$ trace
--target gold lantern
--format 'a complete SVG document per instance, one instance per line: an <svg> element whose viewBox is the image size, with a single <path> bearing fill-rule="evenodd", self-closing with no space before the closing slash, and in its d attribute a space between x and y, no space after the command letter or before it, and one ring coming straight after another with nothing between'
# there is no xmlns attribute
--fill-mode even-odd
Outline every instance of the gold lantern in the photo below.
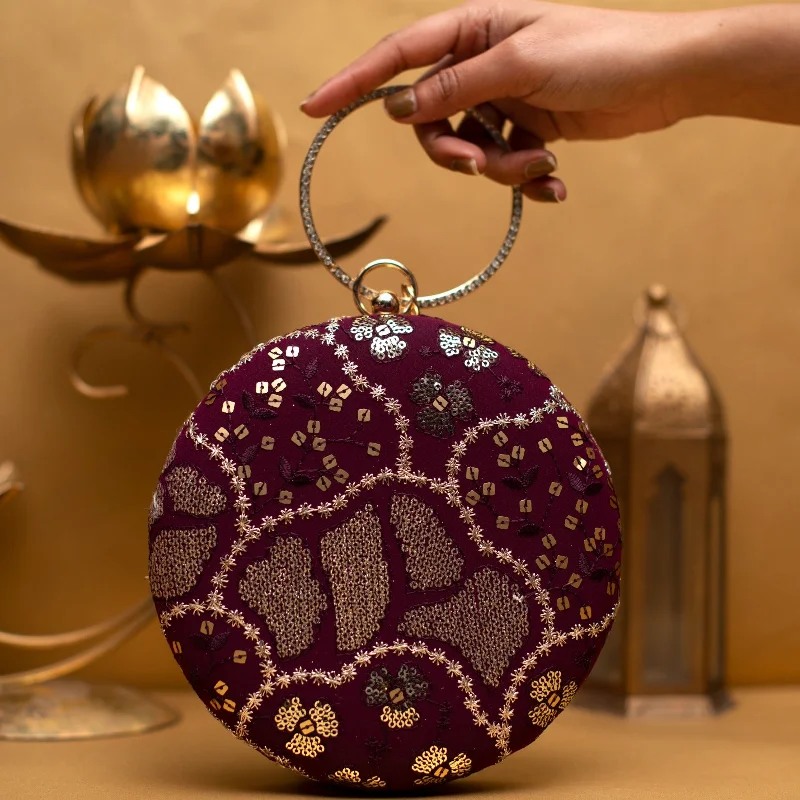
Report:
<svg viewBox="0 0 800 800"><path fill-rule="evenodd" d="M664 715L695 716L717 712L728 705L724 665L724 598L726 437L720 400L706 373L684 339L675 314L675 306L664 287L656 285L647 292L637 333L605 374L589 406L588 422L612 468L625 531L624 582L620 614L581 696L581 703L634 716Z"/></svg>

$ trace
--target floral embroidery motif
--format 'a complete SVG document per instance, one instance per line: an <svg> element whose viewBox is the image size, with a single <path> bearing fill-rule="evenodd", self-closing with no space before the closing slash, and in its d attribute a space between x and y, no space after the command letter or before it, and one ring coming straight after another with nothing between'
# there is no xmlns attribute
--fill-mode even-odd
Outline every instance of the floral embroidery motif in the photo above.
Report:
<svg viewBox="0 0 800 800"><path fill-rule="evenodd" d="M346 785L358 785L367 788L384 788L387 784L380 777L374 776L365 780L361 779L359 771L346 767L328 775L328 779L334 782Z"/></svg>
<svg viewBox="0 0 800 800"><path fill-rule="evenodd" d="M577 684L573 681L564 686L562 682L562 671L551 671L532 682L531 698L538 703L537 707L528 713L533 725L544 728L548 726L555 718L559 712L567 707L577 691Z"/></svg>
<svg viewBox="0 0 800 800"><path fill-rule="evenodd" d="M381 721L391 728L410 728L421 718L413 705L414 701L422 700L427 696L429 684L422 674L412 665L403 664L394 676L386 667L372 672L364 690L367 705L372 707L382 705Z"/></svg>
<svg viewBox="0 0 800 800"><path fill-rule="evenodd" d="M335 713L330 705L316 701L310 710L306 711L299 698L295 697L282 705L275 716L274 720L278 730L292 732L297 729L293 736L284 746L294 754L314 758L325 750L322 739L336 737L338 733L338 723Z"/></svg>
<svg viewBox="0 0 800 800"><path fill-rule="evenodd" d="M460 381L455 381L445 386L441 375L430 368L413 383L409 396L414 403L426 406L418 412L416 419L418 427L424 432L438 438L450 437L455 431L454 420L465 421L469 419L475 410L470 390Z"/></svg>
<svg viewBox="0 0 800 800"><path fill-rule="evenodd" d="M500 395L503 400L508 402L512 400L515 396L523 391L523 387L520 382L512 379L505 375L503 375L498 378L498 383L500 390Z"/></svg>
<svg viewBox="0 0 800 800"><path fill-rule="evenodd" d="M415 758L412 768L413 772L422 773L422 777L413 781L418 785L427 785L440 783L450 778L462 777L470 771L472 762L464 753L460 753L448 762L447 748L439 747L434 745Z"/></svg>
<svg viewBox="0 0 800 800"><path fill-rule="evenodd" d="M439 328L439 344L441 349L447 357L464 356L464 366L476 372L490 367L498 360L498 352L487 346L494 342L482 335L464 328L460 332L453 329Z"/></svg>
<svg viewBox="0 0 800 800"><path fill-rule="evenodd" d="M357 341L370 340L370 354L375 360L381 362L399 360L406 352L408 344L399 337L413 332L413 328L409 322L402 318L389 315L380 315L375 317L369 316L363 316L356 319L351 326L349 333Z"/></svg>

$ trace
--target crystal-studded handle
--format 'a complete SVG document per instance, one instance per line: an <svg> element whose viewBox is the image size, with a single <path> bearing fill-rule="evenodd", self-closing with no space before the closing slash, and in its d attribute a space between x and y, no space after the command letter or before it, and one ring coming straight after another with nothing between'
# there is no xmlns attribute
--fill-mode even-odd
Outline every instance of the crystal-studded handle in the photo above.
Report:
<svg viewBox="0 0 800 800"><path fill-rule="evenodd" d="M324 124L312 142L303 164L300 183L300 208L306 235L317 256L333 276L352 290L354 281L336 262L327 250L316 230L310 203L310 188L312 173L321 147L335 127L346 117L361 106L408 88L400 85L381 88L362 97L349 106L330 117ZM418 308L433 307L450 303L470 293L485 283L502 266L516 239L521 222L523 195L520 186L514 186L512 192L512 209L510 225L499 251L483 271L462 284L445 292L416 298ZM468 112L481 123L495 142L506 151L510 148L501 133L477 110L471 108ZM359 292L367 298L376 295L375 290L362 286Z"/></svg>

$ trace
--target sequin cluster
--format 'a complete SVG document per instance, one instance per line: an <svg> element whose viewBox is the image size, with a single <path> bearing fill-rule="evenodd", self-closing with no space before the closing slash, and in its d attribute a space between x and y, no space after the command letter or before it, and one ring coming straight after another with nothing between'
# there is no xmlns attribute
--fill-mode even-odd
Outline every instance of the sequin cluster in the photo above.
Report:
<svg viewBox="0 0 800 800"><path fill-rule="evenodd" d="M419 591L446 587L460 579L464 562L462 554L437 517L433 509L414 495L397 494L391 499L390 520L395 530L405 557L405 565L411 589Z"/></svg>
<svg viewBox="0 0 800 800"><path fill-rule="evenodd" d="M157 598L181 597L194 587L201 572L217 542L216 526L210 526L206 528L190 529L168 529L159 533L152 544L149 562L149 580L152 593Z"/></svg>
<svg viewBox="0 0 800 800"><path fill-rule="evenodd" d="M295 537L279 537L270 549L269 558L249 565L239 585L239 594L244 602L263 618L268 628L275 638L278 657L285 658L296 656L312 645L314 639L315 627L319 625L321 613L327 608L326 598L312 572L312 557L309 549L302 539Z"/></svg>
<svg viewBox="0 0 800 800"><path fill-rule="evenodd" d="M338 650L353 651L364 645L377 632L389 602L389 585L388 568L383 556L383 543L380 522L371 505L367 506L344 524L322 536L320 551L322 564L329 577L335 612Z"/></svg>

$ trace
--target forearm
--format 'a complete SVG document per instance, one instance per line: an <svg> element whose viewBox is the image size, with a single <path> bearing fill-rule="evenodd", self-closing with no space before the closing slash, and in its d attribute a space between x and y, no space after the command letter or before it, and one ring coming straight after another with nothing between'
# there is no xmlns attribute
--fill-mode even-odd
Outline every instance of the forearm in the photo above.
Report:
<svg viewBox="0 0 800 800"><path fill-rule="evenodd" d="M800 4L749 6L708 11L684 15L685 35L681 55L677 60L674 83L670 94L674 117L681 118L709 115L742 117L795 124L800 124Z"/></svg>

